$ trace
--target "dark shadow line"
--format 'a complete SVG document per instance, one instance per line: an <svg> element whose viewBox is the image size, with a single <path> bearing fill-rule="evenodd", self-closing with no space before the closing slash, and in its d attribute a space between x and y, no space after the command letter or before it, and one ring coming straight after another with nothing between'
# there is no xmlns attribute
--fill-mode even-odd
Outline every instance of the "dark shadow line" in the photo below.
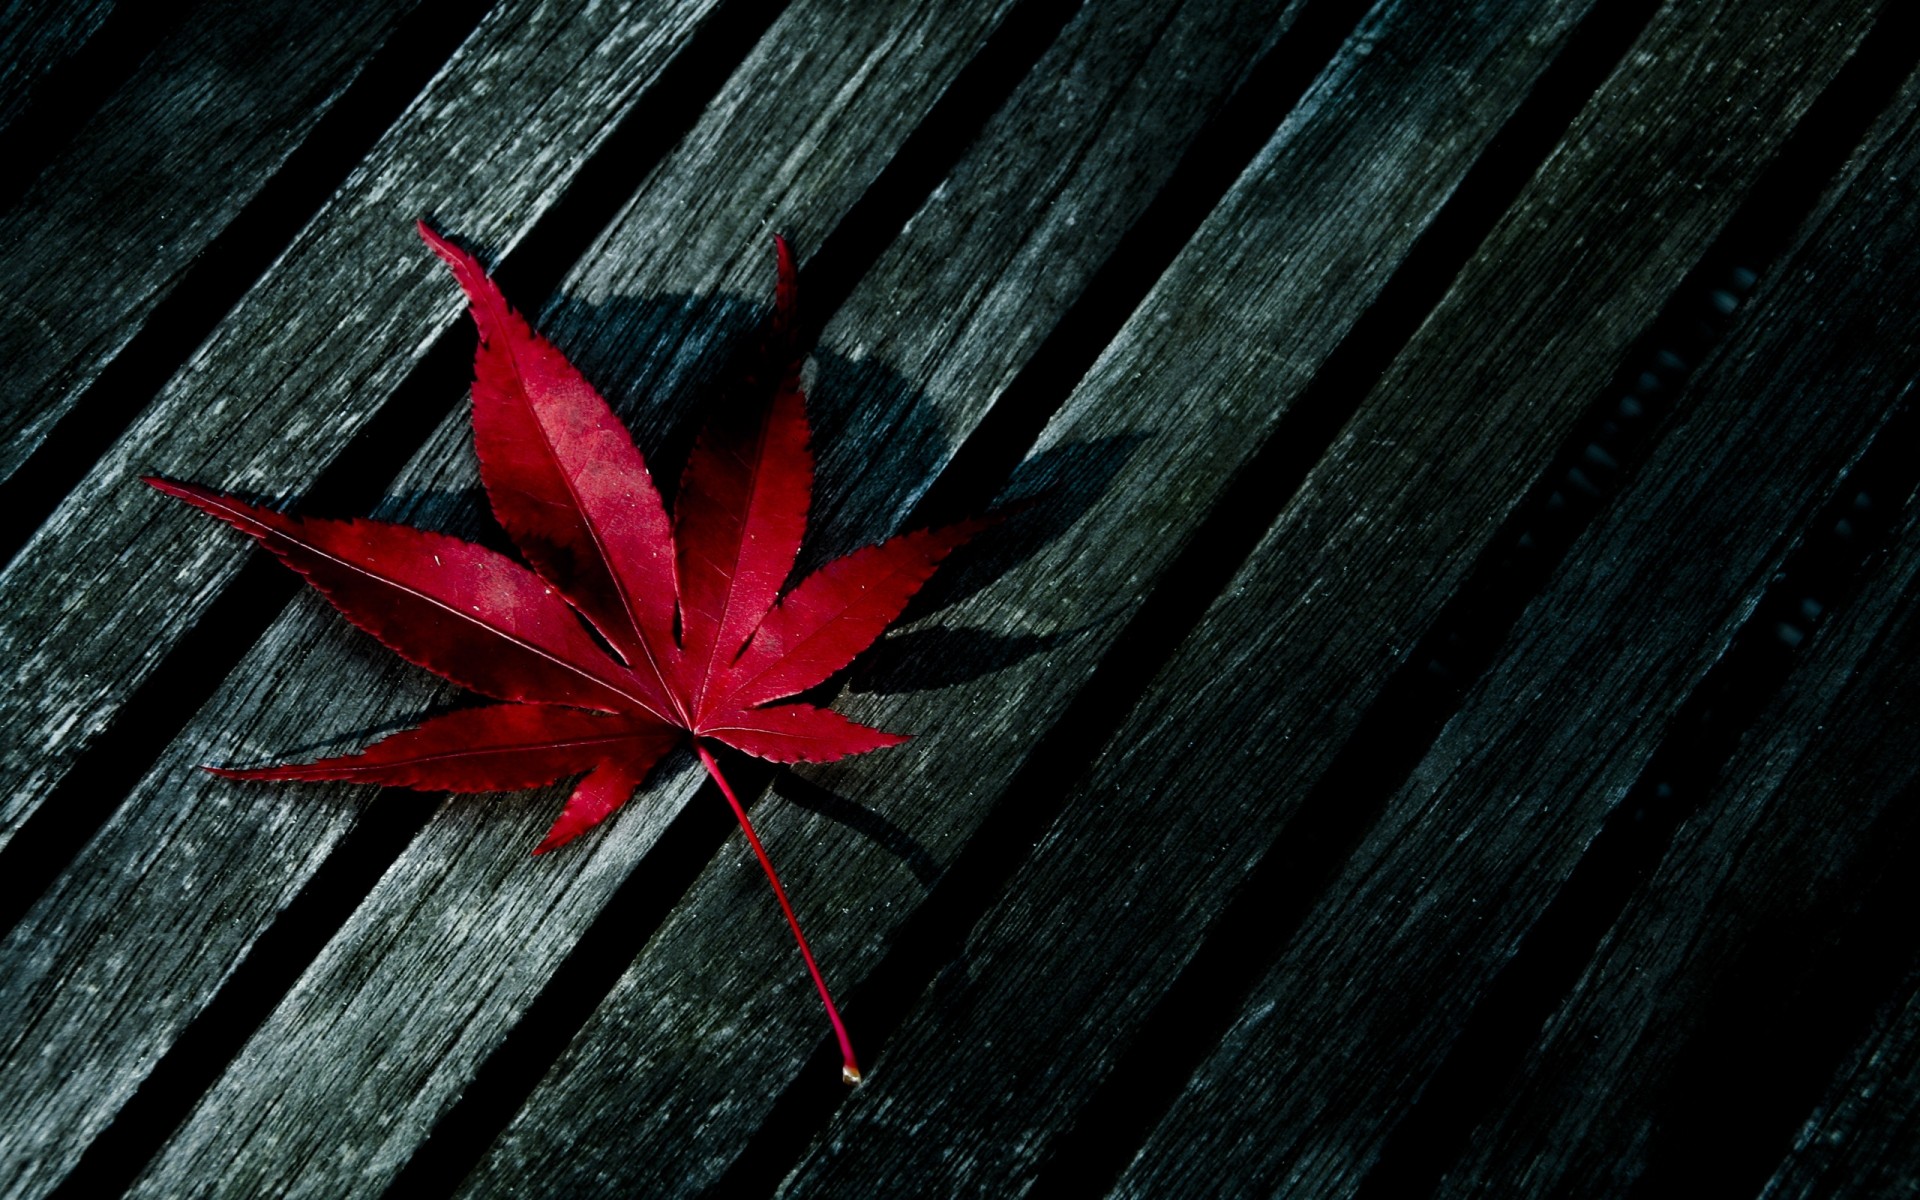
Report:
<svg viewBox="0 0 1920 1200"><path fill-rule="evenodd" d="M0 928L12 928L73 860L298 591L297 578L257 551L117 713L105 730L0 853ZM303 914L294 933L277 934L278 918L208 1005L222 1014L222 1035L185 1048L177 1042L156 1065L124 1127L119 1114L86 1153L91 1178L133 1179L270 1012L290 984L336 932L418 831L410 816L372 815L354 867L339 866L349 847L340 846L302 890ZM777 0L729 0L714 11L547 213L508 261L526 294L550 293L660 159L693 123L779 12ZM474 335L464 321L446 330L314 485L304 500L315 507L360 512L372 507L460 396L470 373ZM549 258L529 263L530 246Z"/></svg>
<svg viewBox="0 0 1920 1200"><path fill-rule="evenodd" d="M1238 91L1201 128L1159 192L1120 237L1079 296L956 452L951 462L915 507L909 526L943 524L983 510L992 501L1068 395L1204 222L1373 6L1363 0L1316 0L1301 11L1294 24L1248 72Z"/></svg>
<svg viewBox="0 0 1920 1200"><path fill-rule="evenodd" d="M996 111L1000 110L1086 0L1023 0L1004 17L891 158L824 240L806 270L801 318L801 342L809 345L955 165Z"/></svg>
<svg viewBox="0 0 1920 1200"><path fill-rule="evenodd" d="M185 1027L106 1128L85 1150L74 1168L49 1195L49 1200L90 1200L123 1194L186 1116L192 1105L215 1082L276 1004L347 919L360 898L374 887L389 865L433 815L440 797L389 793L369 802L358 821L249 951L205 1008Z"/></svg>
<svg viewBox="0 0 1920 1200"><path fill-rule="evenodd" d="M126 0L115 4L100 25L72 55L49 69L31 88L27 102L0 133L0 161L8 167L0 177L0 210L13 209L27 189L69 144L80 129L132 75L142 60L190 17L199 14L208 6L185 3L143 3Z"/></svg>
<svg viewBox="0 0 1920 1200"><path fill-rule="evenodd" d="M362 158L479 23L493 0L427 0L404 18L309 133L227 225L206 244L168 293L153 306L135 334L90 382L25 461L0 484L0 561L10 562L53 511L144 412L170 378L280 256ZM120 8L169 9L167 4L121 4Z"/></svg>
<svg viewBox="0 0 1920 1200"><path fill-rule="evenodd" d="M1920 951L1920 923L1911 918L1920 905L1920 874L1911 867L1920 844L1920 790L1911 787L1887 803L1860 841L1845 876L1866 885L1793 918L1752 942L1703 1003L1703 1018L1676 1059L1674 1083L1657 1102L1646 1167L1630 1194L1637 1196L1756 1196L1794 1149L1797 1133L1872 1028L1880 1004L1904 985Z"/></svg>
<svg viewBox="0 0 1920 1200"><path fill-rule="evenodd" d="M881 814L789 771L783 771L774 778L773 789L781 798L848 828L882 847L902 861L924 887L932 887L940 877L941 869L926 848L904 830Z"/></svg>
<svg viewBox="0 0 1920 1200"><path fill-rule="evenodd" d="M737 826L717 788L708 780L674 818L625 879L498 1046L488 1054L461 1096L441 1117L381 1195L389 1200L431 1200L452 1195L618 981ZM723 767L743 801L754 808L773 773L765 764L728 753Z"/></svg>

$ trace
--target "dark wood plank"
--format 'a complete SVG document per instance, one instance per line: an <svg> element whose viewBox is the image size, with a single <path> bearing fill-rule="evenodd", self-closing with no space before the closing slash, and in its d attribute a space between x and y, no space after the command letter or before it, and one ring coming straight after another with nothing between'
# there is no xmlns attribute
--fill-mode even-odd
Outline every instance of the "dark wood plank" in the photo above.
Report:
<svg viewBox="0 0 1920 1200"><path fill-rule="evenodd" d="M1779 1012L1833 934L1888 868L1887 849L1915 826L1901 815L1920 776L1920 760L1907 748L1920 703L1915 640L1920 638L1920 537L1910 522L1906 542L1831 625L1816 632L1786 691L1747 738L1724 784L1677 830L1673 844L1530 1050L1523 1068L1473 1135L1470 1151L1442 1182L1442 1194L1563 1195L1573 1190L1620 1195L1646 1172L1675 1104L1708 1105L1737 1121L1731 1089L1759 1086L1820 1031L1773 1026L1743 1049L1752 1071L1718 1071L1718 1079L1689 1078L1703 1066L1689 1048L1736 1012L1754 1021ZM1898 1124L1901 1101L1881 1102L1876 1079L1900 1077L1897 1005L1861 1052L1801 1145L1817 1159L1795 1172L1814 1175L1850 1152L1841 1149L1871 1108ZM1862 1161L1832 1178L1901 1168L1891 1129L1860 1138ZM1826 312L1877 303L1877 298L1826 272L1812 295ZM1871 166L1884 202L1902 162L1885 155ZM1725 1179L1737 1165L1702 1140L1693 1147ZM1886 1195L1879 1187L1847 1185L1823 1189L1827 1195ZM1749 1129L1730 1139L1749 1146L1765 1132ZM1810 376L1809 391L1831 390L1834 381ZM1902 855L1891 870L1910 870Z"/></svg>
<svg viewBox="0 0 1920 1200"><path fill-rule="evenodd" d="M9 398L0 409L0 480L11 476L123 348L211 242L279 170L415 4L349 0L341 5L233 4L203 6L159 44L0 220L0 294L7 297L8 315L0 324L0 359L10 364Z"/></svg>
<svg viewBox="0 0 1920 1200"><path fill-rule="evenodd" d="M11 0L0 14L0 131L4 131L29 106L35 86L81 50L114 9L114 0Z"/></svg>
<svg viewBox="0 0 1920 1200"><path fill-rule="evenodd" d="M1800 1130L1791 1151L1760 1194L1768 1200L1816 1200L1820 1197L1913 1195L1920 1181L1915 1149L1920 1143L1920 970L1907 975L1898 1002L1888 1006L1877 1025L1857 1049L1820 1104ZM1893 731L1898 738L1911 735L1912 721Z"/></svg>
<svg viewBox="0 0 1920 1200"><path fill-rule="evenodd" d="M1266 46L1288 26L1277 4L1190 3L1169 16L1137 3L1096 3L1076 19L826 329L814 393L825 540L879 536L898 520L1016 375L1177 164L1190 137L1232 94ZM164 1196L218 1168L239 1179L325 1189L348 1167L364 1187L386 1180L449 1106L701 779L679 762L639 796L605 838L533 864L521 856L552 815L552 800L513 802L511 816L466 798L449 805L405 854L192 1115L135 1191ZM673 167L652 183L544 321L575 345L593 328L583 362L636 341L580 297L647 294L663 229L740 262L764 280L764 214L812 241L916 116L908 97L930 98L984 29L991 10L936 5L853 26L832 5L800 4L784 18ZM423 455L417 485L433 494L470 486L464 415ZM807 146L807 175L776 187L751 179L757 161L776 168L787 154L776 134L806 126L832 132ZM649 446L680 416L656 386L620 387ZM353 637L289 620L264 642L258 660ZM204 733L254 720L244 709L209 711ZM363 726L388 714L385 702L351 697ZM812 48L804 75L784 80L792 45ZM249 1112L281 1113L269 1124L247 1121ZM451 1051L444 1043L448 1026L463 1031ZM789 954L766 966L785 976ZM738 247L718 247L730 227ZM729 274L720 286L752 286Z"/></svg>
<svg viewBox="0 0 1920 1200"><path fill-rule="evenodd" d="M1111 742L1108 752L943 979L927 992L873 1071L787 1185L791 1194L908 1188L1012 1193L1031 1183L1043 1157L1121 1055L1221 911L1420 636L1674 286L1691 267L1865 25L1858 17L1811 32L1782 4L1665 8L1290 503L1244 570ZM1308 1100L1320 1086L1298 1090L1265 1081L1218 1096L1248 1112L1187 1161L1185 1175L1157 1179L1158 1195L1231 1187L1262 1178L1248 1160L1281 1139L1252 1119L1262 1098ZM1729 83L1711 67L1789 36L1798 72L1743 75L1737 104L1722 101ZM1319 1025L1302 1047L1325 1037L1356 1058L1350 1028ZM1370 985L1391 972L1372 959L1348 978ZM1354 935L1351 907L1339 914L1356 954L1375 942ZM1354 1080L1399 1080L1399 1069L1354 1070ZM1326 999L1279 1009L1296 1016Z"/></svg>
<svg viewBox="0 0 1920 1200"><path fill-rule="evenodd" d="M1448 1194L1558 1195L1576 1189L1623 1190L1640 1177L1674 1104L1705 1105L1741 1080L1725 1071L1720 1085L1688 1077L1700 1069L1689 1048L1727 1014L1728 992L1750 993L1733 1005L1749 1014L1772 1010L1795 984L1793 969L1762 971L1751 957L1783 942L1829 940L1820 925L1857 906L1874 881L1876 847L1892 836L1891 810L1907 801L1920 762L1905 748L1916 696L1912 668L1913 583L1920 555L1910 539L1831 626L1819 629L1783 694L1747 737L1724 782L1679 827L1657 870L1640 886L1573 991L1558 1006L1514 1080L1473 1134L1470 1150L1442 1184ZM1854 179L1799 254L1798 270L1771 291L1740 350L1769 362L1790 402L1832 409L1866 409L1881 401L1870 389L1920 365L1911 347L1915 331L1861 315L1883 302L1865 265L1884 258L1892 269L1920 260L1915 227L1870 216L1899 208L1900 181L1920 149L1920 79L1912 80L1857 158ZM1756 461L1731 483L1752 491L1767 474ZM1817 357L1795 338L1834 343L1832 360ZM1818 311L1824 317L1815 335L1794 314ZM1750 1060L1759 1067L1780 1057L1755 1048ZM1721 384L1725 388L1763 378L1754 371ZM1898 505L1907 497L1879 494L1875 506ZM1634 657L1663 649L1656 633ZM1782 1038L1804 1044L1811 1035L1782 1032Z"/></svg>
<svg viewBox="0 0 1920 1200"><path fill-rule="evenodd" d="M1483 7L1476 22L1448 24L1415 5L1381 5L1276 134L1052 422L1011 485L1010 495L1057 487L1052 538L1015 562L991 557L945 610L928 615L908 636L940 631L989 643L1026 639L1036 650L1018 661L934 688L859 692L844 701L853 716L921 734L904 748L803 773L808 784L891 822L918 850L912 855L776 795L755 818L811 920L810 936L837 987L865 978L928 892L925 864L949 864L1020 768L1035 740L1061 713L1202 517L1378 290L1578 19L1582 5ZM823 1034L820 1012L749 861L731 844L702 875L463 1189L470 1196L534 1187L683 1192L709 1185L738 1154L773 1105L769 1091L739 1082L790 1079ZM565 1134L585 1110L625 1131L620 1144L593 1145ZM949 1181L906 1165L899 1191L941 1194Z"/></svg>
<svg viewBox="0 0 1920 1200"><path fill-rule="evenodd" d="M441 267L420 250L411 221L430 210L482 245L511 246L712 9L703 3L669 9L608 5L573 13L533 4L498 9L266 280L249 297L0 583L19 602L5 630L14 668L77 707L50 728L23 714L33 701L7 711L10 816L24 815L78 755L83 723L96 726L164 646L188 627L246 552L204 521L161 504L130 476L157 463L180 475L264 491L290 490L328 459L461 309ZM88 847L89 858L0 942L0 1056L0 1136L10 1188L25 1196L51 1188L137 1086L158 1057L355 819L357 806L260 795L264 808L206 795L197 762L261 753L223 730L224 742L176 747ZM262 743L275 750L312 741L311 717L341 677L321 656L312 676L246 671L233 681L268 728ZM233 834L285 823L300 829L283 844ZM298 708L275 707L275 695L305 682L316 688ZM373 673L395 669L358 645L345 654ZM204 903L216 880L237 906L229 912ZM143 901L118 906L108 897L145 887ZM492 105L530 115L517 122L495 121Z"/></svg>
<svg viewBox="0 0 1920 1200"><path fill-rule="evenodd" d="M1237 1021L1156 1129L1115 1190L1122 1195L1155 1195L1198 1174L1326 1195L1351 1193L1375 1162L1384 1138L1422 1089L1490 985L1558 893L1615 807L1645 769L1684 702L1732 643L1819 505L1887 420L1920 363L1920 319L1882 299L1920 264L1920 217L1893 210L1920 148L1910 93L1885 141L1849 164L1849 177L1759 292L1738 334L1706 370L1648 463L1525 614L1502 653L1245 1004ZM1559 1195L1605 1183L1624 1149L1576 1118L1542 1161L1519 1155L1494 1189L1504 1194ZM1218 785L1265 774L1246 760L1201 777ZM1252 635L1246 616L1210 630L1219 645ZM1840 59L1850 38L1806 48L1804 62ZM1778 18L1796 25L1804 10L1780 8ZM1760 20L1722 24L1758 33ZM1284 593L1248 589L1271 602Z"/></svg>
<svg viewBox="0 0 1920 1200"><path fill-rule="evenodd" d="M510 2L494 12L284 254L0 575L0 654L18 681L0 700L0 726L9 733L0 753L0 845L6 844L236 572L248 552L193 513L147 492L136 476L154 470L272 495L296 494L339 453L460 312L437 263L422 260L412 223L426 212L500 253L516 244L714 6L709 0L670 5L614 4L575 14ZM494 119L500 110L523 114L512 122Z"/></svg>

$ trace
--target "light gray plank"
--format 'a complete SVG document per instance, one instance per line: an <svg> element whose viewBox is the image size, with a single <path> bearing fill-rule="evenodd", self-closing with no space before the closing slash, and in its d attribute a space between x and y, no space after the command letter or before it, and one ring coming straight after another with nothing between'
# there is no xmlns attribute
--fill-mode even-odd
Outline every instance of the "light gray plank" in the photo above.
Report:
<svg viewBox="0 0 1920 1200"><path fill-rule="evenodd" d="M426 212L491 250L503 253L519 240L713 6L711 0L597 5L577 11L524 2L494 11L263 278L0 575L0 658L13 673L1 702L0 843L7 842L237 569L247 551L202 517L141 487L136 476L154 470L269 495L295 494L328 464L461 310L438 265L420 254L412 223Z"/></svg>
<svg viewBox="0 0 1920 1200"><path fill-rule="evenodd" d="M1574 548L1548 588L1529 607L1501 653L1247 1000L1235 1024L1198 1070L1121 1179L1114 1194L1150 1197L1204 1173L1209 1189L1351 1195L1492 984L1653 755L1676 713L1742 627L1813 512L1883 423L1920 363L1920 321L1881 298L1920 264L1920 218L1860 221L1859 213L1884 213L1920 156L1920 133L1908 110L1887 143L1852 163L1852 176L1766 281L1740 329L1690 390L1680 415L1630 486ZM1584 1102L1558 1099L1574 1115L1537 1175L1501 1178L1499 1195L1609 1194L1635 1168L1578 1116ZM1186 763L1187 778L1161 792L1162 803L1286 769L1274 756L1227 752ZM1294 592L1245 577L1245 597L1218 610L1200 636L1260 653L1259 608ZM1739 56L1713 44L1728 31L1770 40L1768 25L1792 38L1806 10L1780 5L1772 22L1725 12L1698 45L1700 64ZM1830 26L1791 55L1807 72L1788 86L1804 98L1844 53L1857 27ZM1229 728L1222 706L1199 705L1186 718ZM1764 57L1773 71L1795 43L1782 40ZM1749 158L1760 158L1748 138L1732 139ZM1667 58L1669 79L1690 74ZM1166 695L1183 694L1173 673Z"/></svg>
<svg viewBox="0 0 1920 1200"><path fill-rule="evenodd" d="M827 329L814 392L827 538L885 534L998 395L1176 164L1190 134L1226 100L1252 60L1285 26L1275 5L1190 3L1165 16L1137 3L1095 3L1073 23ZM556 906L551 872L572 873L564 854L527 869L509 868L552 810L537 803L510 820L454 803L407 853L200 1105L135 1191L162 1196L220 1169L234 1189L294 1194L339 1187L345 1162L359 1188L383 1183L466 1084L482 1055L510 1029L597 907L575 898L594 890L603 904L620 877L591 870ZM963 52L991 12L930 5L889 25L845 22L830 4L796 7L688 145L689 168L656 180L617 225L548 320L578 345L582 323L597 326L582 361L637 340L593 315L607 306L591 297L645 294L664 227L679 241L718 243L732 221L735 245L711 248L747 269L701 285L750 287L766 276L760 214L814 238L847 198L843 184L886 155L874 139L901 134L911 121L910 88L925 97L962 59L952 52L935 72L933 46ZM815 113L825 135L804 148L810 171L790 187L732 181L755 161L742 149ZM642 822L643 846L690 795L700 773L668 770L618 822ZM464 423L449 426L422 460L434 491L469 485ZM773 83L796 44L815 50L792 95ZM638 420L656 443L673 407L647 403ZM669 1157L657 1169L692 1186L700 1176ZM309 632L293 624L267 641L277 649ZM839 94L845 78L867 79L859 91ZM244 713L220 713L208 722L245 722ZM785 951L767 969L786 974ZM621 388L642 398L660 388Z"/></svg>
<svg viewBox="0 0 1920 1200"><path fill-rule="evenodd" d="M1024 561L987 560L980 575L954 587L966 597L914 627L989 638L1032 638L1041 648L1004 669L927 691L854 694L843 705L856 717L920 735L909 745L803 774L847 801L884 815L939 864L951 860L1208 509L1383 283L1581 13L1581 5L1509 6L1448 29L1418 5L1381 5L1278 132L1051 423L1009 491L1024 496L1049 486L1071 524ZM768 1081L789 1079L825 1031L818 1008L756 872L733 844L705 872L463 1188L470 1197L521 1189L685 1191L712 1181L734 1159L773 1103ZM837 823L777 801L756 818L803 910L830 981L844 990L866 976L927 893L915 862ZM947 1194L956 1178L906 1153L901 1184L878 1193ZM597 1145L577 1134L581 1111L624 1131L621 1140ZM868 1087L906 1068L886 1057Z"/></svg>
<svg viewBox="0 0 1920 1200"><path fill-rule="evenodd" d="M919 1188L970 1194L1017 1194L1031 1185L1047 1150L1118 1061L1220 912L1535 478L1670 290L1682 278L1831 71L1862 23L1811 35L1793 56L1801 75L1745 76L1739 103L1721 103L1725 82L1711 67L1797 26L1773 5L1672 6L1657 17L1292 500L1250 560L1119 731L1039 847L945 975L925 993L872 1072L788 1181L785 1195L837 1194ZM1251 1121L1243 1143L1225 1114L1219 1132L1179 1177L1158 1177L1143 1195L1259 1190L1248 1160L1267 1145ZM1220 1098L1256 1111L1260 1097L1310 1099L1263 1083ZM1421 31L1423 45L1466 34ZM1402 56L1384 37L1375 57ZM1372 962L1355 987L1384 973ZM1167 386L1193 386L1170 371Z"/></svg>
<svg viewBox="0 0 1920 1200"><path fill-rule="evenodd" d="M0 220L0 295L6 298L0 329L0 360L9 363L10 385L0 412L0 479L11 476L139 329L212 241L260 190L313 129L415 3L349 0L332 5L236 3L203 6L161 41Z"/></svg>
<svg viewBox="0 0 1920 1200"><path fill-rule="evenodd" d="M184 627L244 552L227 532L125 478L156 460L173 474L270 492L318 466L460 309L456 291L413 234L410 219L431 206L469 237L509 244L696 27L705 6L639 12L613 4L574 14L535 5L496 12L277 269L65 510L69 541L94 546L90 584L41 634L93 630L96 671ZM175 742L52 890L0 944L0 1177L9 1196L41 1194L55 1184L351 824L360 801L216 787L194 764L260 758L343 732L313 725L348 680L389 704L379 716L395 720L437 694L370 642L312 634L338 618L305 596L287 619L302 628L277 644L291 654L238 669L211 709L253 718ZM69 580L90 564L61 559L59 539L41 538L25 565ZM582 876L631 864L636 848L616 840L579 858ZM12 739L6 753L49 784L72 756L31 759L34 743ZM68 645L29 642L43 686L51 686ZM124 681L77 676L69 684L123 697ZM115 580L126 611L102 621ZM35 632L16 612L7 632L17 640ZM117 531L129 539L125 548L88 540ZM448 495L402 496L429 509ZM255 404L254 393L270 379L280 390ZM488 101L523 118L503 123ZM29 583L11 574L0 589Z"/></svg>

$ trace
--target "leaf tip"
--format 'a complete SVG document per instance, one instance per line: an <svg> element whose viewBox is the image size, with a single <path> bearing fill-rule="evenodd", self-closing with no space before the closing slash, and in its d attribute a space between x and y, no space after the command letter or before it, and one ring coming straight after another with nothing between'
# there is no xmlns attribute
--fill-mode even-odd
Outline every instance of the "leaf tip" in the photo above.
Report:
<svg viewBox="0 0 1920 1200"><path fill-rule="evenodd" d="M551 827L543 839L532 851L532 856L539 857L560 848L575 839L588 826L577 826L564 815Z"/></svg>
<svg viewBox="0 0 1920 1200"><path fill-rule="evenodd" d="M484 278L486 273L476 257L436 231L423 218L415 223L420 235L437 257L447 264L465 290L471 290L473 277Z"/></svg>

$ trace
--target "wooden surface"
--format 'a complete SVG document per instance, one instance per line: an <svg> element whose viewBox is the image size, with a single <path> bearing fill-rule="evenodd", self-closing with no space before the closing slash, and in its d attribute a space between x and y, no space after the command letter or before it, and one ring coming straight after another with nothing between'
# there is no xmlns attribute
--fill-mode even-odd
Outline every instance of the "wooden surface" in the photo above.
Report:
<svg viewBox="0 0 1920 1200"><path fill-rule="evenodd" d="M1241 0L730 0L186 6L162 17L81 1L10 5L0 48L0 142L23 167L0 194L11 390L3 412L0 730L0 1195L1907 1195L1916 1185L1915 737L1920 223L1920 19L1871 0ZM557 855L528 857L565 790L470 798L219 780L196 767L334 751L458 701L210 523L138 485L149 470L328 512L373 514L498 543L478 490L463 399L472 349L456 290L411 232L420 215L473 248L613 403L657 462L683 455L707 386L766 314L772 232L800 249L820 483L806 563L923 522L1018 501L839 682L834 707L916 739L842 764L774 771L730 759L855 1033L869 1081L844 1090L818 1005L752 857L689 753L673 754L615 819Z"/></svg>

